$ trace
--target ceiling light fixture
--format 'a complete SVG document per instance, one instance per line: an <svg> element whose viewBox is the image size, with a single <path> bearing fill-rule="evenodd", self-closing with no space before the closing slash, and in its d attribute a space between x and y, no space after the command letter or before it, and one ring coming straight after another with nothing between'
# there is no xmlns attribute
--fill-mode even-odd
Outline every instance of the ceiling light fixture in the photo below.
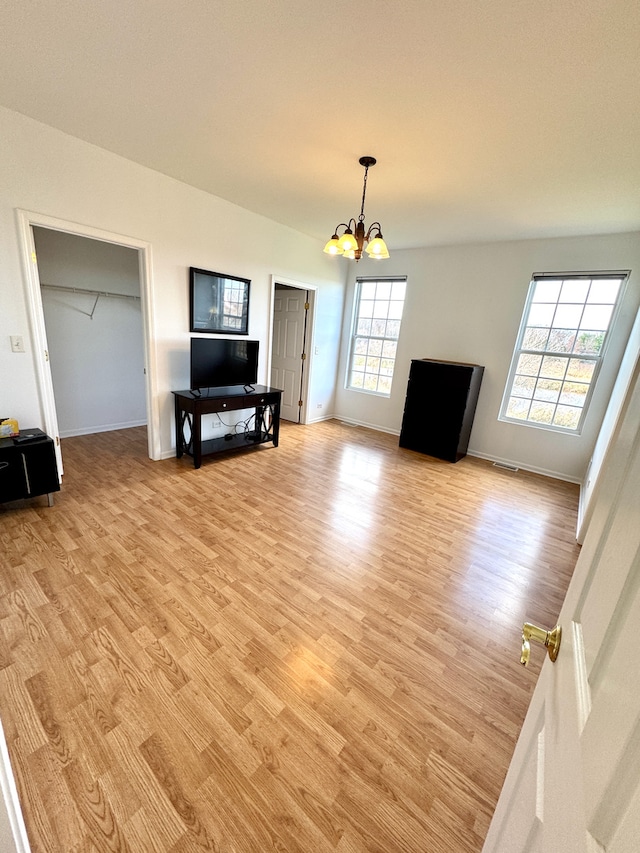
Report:
<svg viewBox="0 0 640 853"><path fill-rule="evenodd" d="M332 237L325 245L324 252L333 255L340 255L358 261L362 256L364 244L367 244L365 250L371 259L384 259L389 257L389 253L381 232L381 226L379 222L374 222L365 233L364 210L368 169L376 163L376 159L369 156L364 156L359 159L359 163L365 168L361 208L360 214L357 221L353 218L347 223L340 223L336 228ZM346 229L339 237L338 230L342 227Z"/></svg>

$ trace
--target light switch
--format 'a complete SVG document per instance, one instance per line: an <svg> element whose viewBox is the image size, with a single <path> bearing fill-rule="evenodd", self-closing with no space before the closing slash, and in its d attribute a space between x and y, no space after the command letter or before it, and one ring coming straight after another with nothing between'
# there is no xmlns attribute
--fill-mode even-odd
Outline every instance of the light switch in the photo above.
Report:
<svg viewBox="0 0 640 853"><path fill-rule="evenodd" d="M11 347L12 352L17 353L25 353L24 342L23 337L19 335L11 336L10 335Z"/></svg>

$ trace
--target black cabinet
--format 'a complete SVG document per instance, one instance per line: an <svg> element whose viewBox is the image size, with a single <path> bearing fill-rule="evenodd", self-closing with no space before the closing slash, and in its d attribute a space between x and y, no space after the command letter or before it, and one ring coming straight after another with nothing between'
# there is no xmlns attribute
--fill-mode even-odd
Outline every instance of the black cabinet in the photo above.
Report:
<svg viewBox="0 0 640 853"><path fill-rule="evenodd" d="M478 365L419 358L411 363L399 446L453 462L457 461L466 455L484 368Z"/></svg>
<svg viewBox="0 0 640 853"><path fill-rule="evenodd" d="M56 460L54 441L39 429L20 430L20 437L33 436L30 440L17 444L12 437L0 439L0 502L12 501L47 494L49 506L53 503L52 493L60 489Z"/></svg>

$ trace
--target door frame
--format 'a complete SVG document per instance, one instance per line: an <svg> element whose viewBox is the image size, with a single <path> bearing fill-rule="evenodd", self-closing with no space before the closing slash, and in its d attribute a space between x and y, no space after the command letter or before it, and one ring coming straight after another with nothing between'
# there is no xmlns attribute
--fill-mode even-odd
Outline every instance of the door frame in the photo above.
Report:
<svg viewBox="0 0 640 853"><path fill-rule="evenodd" d="M96 228L17 208L19 247L23 267L27 310L32 338L33 352L40 406L45 431L55 439L60 475L63 471L58 432L58 425L53 384L47 356L47 341L39 275L33 230L35 226L135 249L138 253L146 395L148 456L155 461L161 458L160 439L160 418L157 388L157 366L152 293L152 268L151 245L145 241Z"/></svg>
<svg viewBox="0 0 640 853"><path fill-rule="evenodd" d="M309 424L309 393L313 359L313 347L315 324L315 307L317 286L286 278L281 276L271 275L270 280L270 298L269 319L267 343L267 375L269 384L271 374L272 352L273 341L276 285L281 284L308 293L309 306L305 331L304 351L306 354L305 367L302 371L302 380L301 393L303 403L300 414L300 424Z"/></svg>

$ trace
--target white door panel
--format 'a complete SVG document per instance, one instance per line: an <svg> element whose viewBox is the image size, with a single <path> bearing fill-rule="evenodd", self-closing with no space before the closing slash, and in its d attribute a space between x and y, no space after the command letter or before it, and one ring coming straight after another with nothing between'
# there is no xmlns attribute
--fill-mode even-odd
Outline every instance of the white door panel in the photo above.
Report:
<svg viewBox="0 0 640 853"><path fill-rule="evenodd" d="M524 851L531 853L543 853L542 840L542 790L538 790L539 768L540 762L544 755L544 719L541 713L527 743L517 786L513 789L509 803L509 812L521 814L521 820L503 823L495 850Z"/></svg>
<svg viewBox="0 0 640 853"><path fill-rule="evenodd" d="M636 651L640 626L640 382L638 365L610 448L607 454L589 528L559 619L564 632L557 662L545 661L484 847L485 853L517 853L541 850L568 853L635 853L640 850L640 672ZM536 740L539 744L537 765L534 757ZM545 652L538 646L531 654Z"/></svg>
<svg viewBox="0 0 640 853"><path fill-rule="evenodd" d="M298 403L301 398L301 392L304 364L302 357L305 350L306 306L306 291L282 288L275 291L272 348L271 385L282 390L281 418L299 423L300 417L300 407Z"/></svg>

